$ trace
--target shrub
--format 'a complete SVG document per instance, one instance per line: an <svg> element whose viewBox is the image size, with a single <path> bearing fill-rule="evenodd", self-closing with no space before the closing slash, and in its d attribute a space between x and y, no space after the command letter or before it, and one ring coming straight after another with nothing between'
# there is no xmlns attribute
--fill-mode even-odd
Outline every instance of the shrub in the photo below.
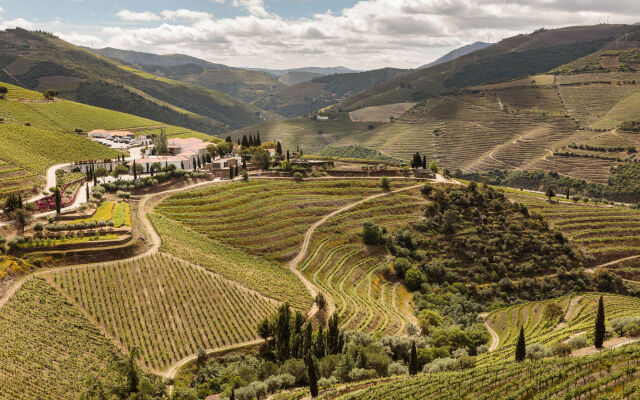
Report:
<svg viewBox="0 0 640 400"><path fill-rule="evenodd" d="M389 373L387 374L391 376L400 375L404 375L408 374L408 368L401 362L394 362L390 364L389 364L387 372Z"/></svg>
<svg viewBox="0 0 640 400"><path fill-rule="evenodd" d="M334 385L338 383L337 379L333 376L331 376L327 378L326 377L320 378L318 381L318 386L324 388Z"/></svg>
<svg viewBox="0 0 640 400"><path fill-rule="evenodd" d="M426 182L421 188L421 193L425 196L429 196L433 190L433 189L432 185L428 182Z"/></svg>
<svg viewBox="0 0 640 400"><path fill-rule="evenodd" d="M303 176L301 172L295 172L293 175L295 181L298 182L302 182L303 180Z"/></svg>
<svg viewBox="0 0 640 400"><path fill-rule="evenodd" d="M129 199L130 197L130 192L120 191L121 190L117 191L117 196L122 199Z"/></svg>
<svg viewBox="0 0 640 400"><path fill-rule="evenodd" d="M376 371L372 369L354 368L349 372L349 380L354 381L359 381L369 379L376 377Z"/></svg>
<svg viewBox="0 0 640 400"><path fill-rule="evenodd" d="M419 289L423 281L423 274L419 270L415 268L410 268L406 273L405 278L405 282L408 289L414 291Z"/></svg>
<svg viewBox="0 0 640 400"><path fill-rule="evenodd" d="M406 271L410 269L412 267L411 264L406 258L402 257L397 257L394 261L393 268L394 266L394 271L397 276L402 279L404 279Z"/></svg>
<svg viewBox="0 0 640 400"><path fill-rule="evenodd" d="M379 227L372 222L367 221L363 223L363 241L368 245L375 245L383 243L383 239L382 232Z"/></svg>
<svg viewBox="0 0 640 400"><path fill-rule="evenodd" d="M548 348L541 344L537 343L533 343L526 346L526 356L531 360L538 360L543 358L549 356L551 352Z"/></svg>
<svg viewBox="0 0 640 400"><path fill-rule="evenodd" d="M458 365L457 361L452 358L439 358L434 360L430 363L425 365L422 372L429 373L435 373L439 372L452 371L456 369Z"/></svg>
<svg viewBox="0 0 640 400"><path fill-rule="evenodd" d="M391 186L390 181L388 177L382 177L381 180L381 188L386 191L391 189Z"/></svg>
<svg viewBox="0 0 640 400"><path fill-rule="evenodd" d="M569 344L560 342L562 343L556 343L552 345L551 349L553 354L559 357L565 357L571 354L571 347Z"/></svg>

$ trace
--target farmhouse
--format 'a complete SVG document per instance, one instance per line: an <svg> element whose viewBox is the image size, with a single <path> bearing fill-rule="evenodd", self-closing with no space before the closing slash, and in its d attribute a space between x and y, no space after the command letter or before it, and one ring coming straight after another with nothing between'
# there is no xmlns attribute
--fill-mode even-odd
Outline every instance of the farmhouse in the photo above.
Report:
<svg viewBox="0 0 640 400"><path fill-rule="evenodd" d="M225 179L233 179L234 176L236 176L236 171L238 168L238 160L235 158L220 158L212 161L212 171L214 175L218 178Z"/></svg>
<svg viewBox="0 0 640 400"><path fill-rule="evenodd" d="M168 165L174 165L178 169L190 169L191 165L191 161L189 158L181 156L156 156L152 157L142 158L135 161L136 165L140 165L143 167L143 171L146 172L150 170L151 166L155 163L159 163L163 168ZM133 160L127 164L131 167L133 164Z"/></svg>
<svg viewBox="0 0 640 400"><path fill-rule="evenodd" d="M168 144L169 150L172 155L177 155L179 154L185 156L189 153L189 156L202 156L207 152L206 147L212 143L204 142L203 140L195 138L175 138L168 140Z"/></svg>
<svg viewBox="0 0 640 400"><path fill-rule="evenodd" d="M329 117L327 116L317 115L316 118L316 120L321 121L328 121L329 119Z"/></svg>

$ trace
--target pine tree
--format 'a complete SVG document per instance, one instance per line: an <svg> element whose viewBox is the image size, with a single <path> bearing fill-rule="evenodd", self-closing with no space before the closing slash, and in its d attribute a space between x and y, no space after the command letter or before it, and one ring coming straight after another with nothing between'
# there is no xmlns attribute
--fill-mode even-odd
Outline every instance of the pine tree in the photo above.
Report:
<svg viewBox="0 0 640 400"><path fill-rule="evenodd" d="M411 375L415 375L418 373L418 369L417 352L415 341L413 341L409 360L409 374Z"/></svg>
<svg viewBox="0 0 640 400"><path fill-rule="evenodd" d="M309 385L311 396L314 398L318 396L318 389L317 376L315 360L310 351L306 355L305 360L307 365Z"/></svg>
<svg viewBox="0 0 640 400"><path fill-rule="evenodd" d="M603 298L604 297L600 296L598 306L597 314L595 322L594 341L594 346L597 348L602 348L604 340L606 330L605 325L605 314L604 309Z"/></svg>
<svg viewBox="0 0 640 400"><path fill-rule="evenodd" d="M524 330L522 326L521 327L520 332L516 346L515 359L518 362L523 362L526 356L526 343L525 339Z"/></svg>

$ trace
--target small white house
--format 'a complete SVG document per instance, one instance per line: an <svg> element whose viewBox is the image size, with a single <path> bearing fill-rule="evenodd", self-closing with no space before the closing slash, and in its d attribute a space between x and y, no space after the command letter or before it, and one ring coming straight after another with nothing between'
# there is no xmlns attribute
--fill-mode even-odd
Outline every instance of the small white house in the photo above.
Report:
<svg viewBox="0 0 640 400"><path fill-rule="evenodd" d="M329 119L329 117L327 116L317 115L316 118L317 121L328 121Z"/></svg>

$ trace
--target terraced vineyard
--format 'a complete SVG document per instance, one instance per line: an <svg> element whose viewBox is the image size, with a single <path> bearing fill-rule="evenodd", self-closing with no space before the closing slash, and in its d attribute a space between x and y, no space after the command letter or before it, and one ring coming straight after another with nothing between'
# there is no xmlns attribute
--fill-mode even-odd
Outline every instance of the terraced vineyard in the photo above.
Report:
<svg viewBox="0 0 640 400"><path fill-rule="evenodd" d="M552 344L564 341L575 335L583 334L592 341L593 329L600 293L587 293L563 297L559 299L528 303L513 306L493 312L487 316L486 321L500 337L498 349L494 352L486 354L480 362L487 363L509 360L513 358L520 325L524 326L527 343L539 343L548 346ZM605 313L607 320L623 316L640 316L640 300L632 297L609 294L603 294L605 307ZM564 316L551 320L544 319L543 314L544 307L551 301L557 302L564 309Z"/></svg>
<svg viewBox="0 0 640 400"><path fill-rule="evenodd" d="M640 254L640 211L632 210L628 208L619 206L598 206L590 204L567 202L559 202L549 203L544 198L532 195L524 195L516 191L509 191L507 195L515 201L526 204L529 209L542 215L550 222L552 226L562 231L571 241L579 246L594 258L588 264L596 265L634 255Z"/></svg>
<svg viewBox="0 0 640 400"><path fill-rule="evenodd" d="M111 336L127 348L140 347L144 365L155 370L159 371L187 356L196 353L198 348L216 348L244 342L258 338L254 328L260 320L275 311L277 303L257 293L196 266L181 261L167 255L160 254L125 263L110 264L92 268L69 270L53 274L49 279L73 301L83 308Z"/></svg>
<svg viewBox="0 0 640 400"><path fill-rule="evenodd" d="M640 86L632 85L625 85L621 86L608 84L590 84L576 86L560 85L558 90L565 104L570 115L579 122L581 126L588 127L598 123L608 112L612 110L617 103L636 92L640 90ZM613 128L615 124L607 127Z"/></svg>
<svg viewBox="0 0 640 400"><path fill-rule="evenodd" d="M635 399L640 398L640 376L637 371L640 363L636 356L640 346L630 345L622 348L591 356L575 358L550 358L542 361L517 363L513 362L499 363L462 371L422 374L413 377L403 376L375 381L354 383L328 390L320 395L318 399L364 400L385 399L477 399L481 400L498 399L518 399L527 398L538 400L555 398L564 399L605 398L598 395L614 394L621 395L624 387L624 398ZM302 397L294 392L290 395L278 395L273 400L292 400Z"/></svg>
<svg viewBox="0 0 640 400"><path fill-rule="evenodd" d="M283 302L288 301L293 307L306 312L311 305L312 299L306 289L297 276L283 265L248 254L239 249L231 247L189 229L183 225L158 214L149 214L149 217L162 240L161 251L173 254L181 258L202 266L208 270L240 283L270 298Z"/></svg>
<svg viewBox="0 0 640 400"><path fill-rule="evenodd" d="M379 179L366 180L313 180L302 183L279 180L256 180L216 186L205 189L175 194L165 200L155 208L158 213L184 224L190 228L211 238L272 260L283 261L293 258L299 250L305 231L317 220L341 206L381 191ZM408 185L410 181L393 181L394 188Z"/></svg>
<svg viewBox="0 0 640 400"><path fill-rule="evenodd" d="M401 283L385 280L379 268L389 262L384 247L363 245L361 235L363 221L370 221L390 229L397 225L413 220L421 213L424 202L416 189L375 199L333 217L317 229L312 239L307 257L299 268L306 277L332 297L340 316L340 320L345 329L358 330L378 334L404 333L407 320L413 321L413 309L412 296Z"/></svg>
<svg viewBox="0 0 640 400"><path fill-rule="evenodd" d="M17 399L33 400L48 399L76 399L85 388L85 381L88 376L95 375L105 382L115 378L109 365L119 353L112 343L72 305L42 279L34 278L25 283L0 311L0 399L12 400Z"/></svg>

